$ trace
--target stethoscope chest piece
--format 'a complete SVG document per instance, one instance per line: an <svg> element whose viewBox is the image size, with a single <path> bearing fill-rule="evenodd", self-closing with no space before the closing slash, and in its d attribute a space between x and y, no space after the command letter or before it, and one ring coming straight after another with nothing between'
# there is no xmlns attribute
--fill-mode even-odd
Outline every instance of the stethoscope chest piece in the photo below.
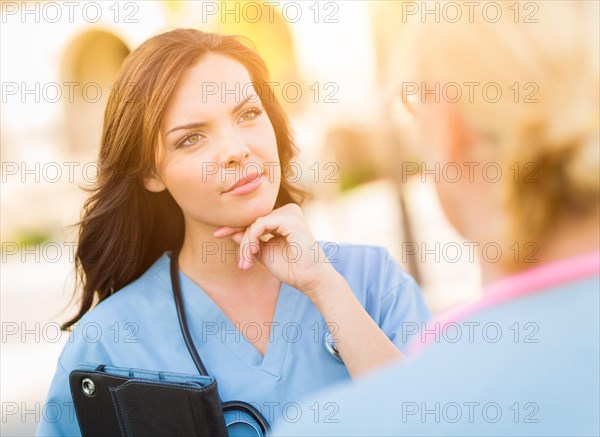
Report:
<svg viewBox="0 0 600 437"><path fill-rule="evenodd" d="M323 338L325 348L329 354L337 360L343 363L343 360L340 354L335 345L335 341L332 336L330 332L326 332Z"/></svg>

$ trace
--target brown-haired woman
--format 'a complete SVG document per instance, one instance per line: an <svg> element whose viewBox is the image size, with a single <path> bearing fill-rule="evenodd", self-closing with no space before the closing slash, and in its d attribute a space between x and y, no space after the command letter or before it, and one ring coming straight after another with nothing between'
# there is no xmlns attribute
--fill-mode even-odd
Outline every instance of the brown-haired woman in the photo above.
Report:
<svg viewBox="0 0 600 437"><path fill-rule="evenodd" d="M305 193L281 176L296 152L287 119L267 83L268 75L263 60L236 37L212 34L190 29L179 29L150 38L126 58L107 105L100 156L100 174L94 193L85 204L76 259L82 293L79 313L63 326L75 328L62 354L47 400L63 412L57 420L43 420L38 433L72 435L80 433L75 417L63 410L72 403L67 376L82 362L132 368L198 374L180 333L169 274L170 256L177 254L184 306L192 336L208 372L217 379L222 400L239 399L255 405L268 421L295 415L288 411L301 395L370 370L399 357L407 338L402 333L403 323L420 324L430 315L412 278L402 271L385 249L379 247L316 242L299 209ZM336 360L324 345L323 338L330 330L343 361ZM336 415L331 406L321 407L320 417Z"/></svg>

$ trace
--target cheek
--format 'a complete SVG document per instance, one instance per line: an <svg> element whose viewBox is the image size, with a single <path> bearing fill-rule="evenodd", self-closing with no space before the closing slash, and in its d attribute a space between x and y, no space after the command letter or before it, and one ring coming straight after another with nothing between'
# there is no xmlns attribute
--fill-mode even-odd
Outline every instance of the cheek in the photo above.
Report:
<svg viewBox="0 0 600 437"><path fill-rule="evenodd" d="M271 158L276 157L278 162L277 140L274 129L268 117L265 115L262 122L256 127L255 136L253 143L260 148L262 154Z"/></svg>
<svg viewBox="0 0 600 437"><path fill-rule="evenodd" d="M464 221L465 210L474 199L469 199L465 192L457 192L456 188L457 187L443 181L435 184L439 202L443 212L448 221L459 234L466 238L469 238L469 232L468 223Z"/></svg>
<svg viewBox="0 0 600 437"><path fill-rule="evenodd" d="M445 150L447 146L447 135L438 119L426 112L422 117L419 124L420 128L421 147L424 159L433 162L431 163L442 161L446 154Z"/></svg>
<svg viewBox="0 0 600 437"><path fill-rule="evenodd" d="M215 191L218 184L218 176L217 167L209 162L192 156L179 156L167 162L166 162L163 168L163 177L168 190L178 203L184 208L186 203L192 200L196 200L201 196L205 198Z"/></svg>

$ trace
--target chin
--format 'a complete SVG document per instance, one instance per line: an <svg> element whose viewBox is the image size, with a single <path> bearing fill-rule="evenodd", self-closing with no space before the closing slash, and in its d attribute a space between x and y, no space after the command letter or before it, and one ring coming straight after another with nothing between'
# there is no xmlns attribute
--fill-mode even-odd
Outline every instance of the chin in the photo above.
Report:
<svg viewBox="0 0 600 437"><path fill-rule="evenodd" d="M267 215L273 211L276 199L275 197L271 198L270 196L261 196L254 199L250 199L234 211L232 211L230 216L231 226L247 226L253 223L258 218Z"/></svg>

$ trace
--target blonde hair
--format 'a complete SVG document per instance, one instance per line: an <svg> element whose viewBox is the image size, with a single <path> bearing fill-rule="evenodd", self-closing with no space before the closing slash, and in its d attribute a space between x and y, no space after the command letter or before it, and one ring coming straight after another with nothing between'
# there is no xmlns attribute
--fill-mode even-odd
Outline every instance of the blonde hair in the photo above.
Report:
<svg viewBox="0 0 600 437"><path fill-rule="evenodd" d="M468 123L480 132L494 139L496 158L504 170L517 163L521 171L520 178L502 177L504 206L509 220L506 236L513 241L535 241L545 233L558 213L585 214L598 209L600 194L599 167L599 66L598 1L529 2L535 7L525 12L522 3L506 2L494 3L501 12L499 20L497 10L487 16L481 8L469 16L464 10L460 21L455 20L455 14L425 15L415 14L404 18L412 21L402 35L401 56L395 56L401 64L393 69L404 81L407 67L428 90L443 88L444 84L474 82L479 84L470 96L464 94L457 100L454 91L451 98L457 104ZM490 99L483 96L483 86L494 84ZM495 102L497 88L505 95ZM432 10L431 5L421 8Z"/></svg>

